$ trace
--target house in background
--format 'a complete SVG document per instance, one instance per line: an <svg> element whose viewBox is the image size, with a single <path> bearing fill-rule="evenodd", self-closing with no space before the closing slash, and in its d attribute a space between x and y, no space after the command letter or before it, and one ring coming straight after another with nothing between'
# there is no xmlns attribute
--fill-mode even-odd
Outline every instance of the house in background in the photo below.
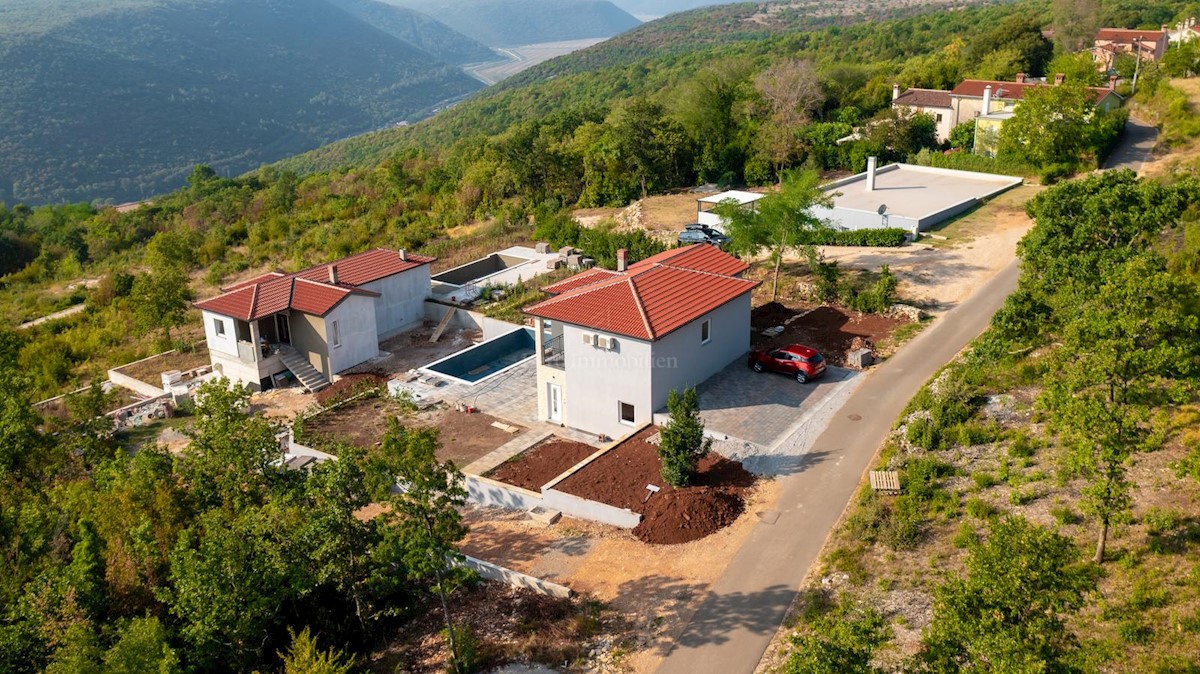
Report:
<svg viewBox="0 0 1200 674"><path fill-rule="evenodd" d="M1169 42L1184 43L1190 42L1195 39L1200 38L1200 27L1197 27L1195 17L1189 17L1189 18L1176 24L1173 30L1168 30L1168 38Z"/></svg>
<svg viewBox="0 0 1200 674"><path fill-rule="evenodd" d="M931 115L934 119L936 124L936 140L940 143L948 142L953 125L954 115L949 91L932 89L910 88L903 91L897 83L893 87L892 100L892 107L913 114L922 113Z"/></svg>
<svg viewBox="0 0 1200 674"><path fill-rule="evenodd" d="M652 422L654 412L665 406L670 390L698 385L750 350L751 291L760 284L740 277L749 265L708 244L697 244L664 252L627 267L624 251L619 251L617 270L592 269L542 289L553 296L523 310L534 319L539 419L616 439Z"/></svg>
<svg viewBox="0 0 1200 674"><path fill-rule="evenodd" d="M309 391L325 387L334 375L379 354L379 341L421 324L424 319L423 303L430 291L429 264L436 259L392 250L376 249L290 274L272 272L223 289L222 294L195 304L201 310L213 369L233 381L259 391L273 387L274 376L290 370Z"/></svg>
<svg viewBox="0 0 1200 674"><path fill-rule="evenodd" d="M1136 30L1112 28L1103 28L1099 30L1089 51L1100 72L1111 72L1114 68L1116 57L1121 54L1128 54L1142 60L1159 61L1165 54L1170 34L1165 25L1159 30Z"/></svg>

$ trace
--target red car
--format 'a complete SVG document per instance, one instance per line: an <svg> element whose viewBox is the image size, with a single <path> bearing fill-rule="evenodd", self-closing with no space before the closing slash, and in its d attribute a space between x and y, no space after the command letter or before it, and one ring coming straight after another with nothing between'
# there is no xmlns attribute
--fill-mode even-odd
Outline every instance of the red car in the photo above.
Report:
<svg viewBox="0 0 1200 674"><path fill-rule="evenodd" d="M826 367L824 359L815 349L797 344L766 351L756 350L750 353L748 365L756 372L772 371L784 373L793 376L800 384L819 378L825 373Z"/></svg>

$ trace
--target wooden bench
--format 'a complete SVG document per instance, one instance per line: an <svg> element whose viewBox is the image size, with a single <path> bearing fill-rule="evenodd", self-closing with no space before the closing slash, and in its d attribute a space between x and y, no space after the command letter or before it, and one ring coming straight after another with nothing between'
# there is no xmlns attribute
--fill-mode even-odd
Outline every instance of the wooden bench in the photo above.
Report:
<svg viewBox="0 0 1200 674"><path fill-rule="evenodd" d="M899 478L899 473L895 471L870 471L869 475L870 485L874 491L892 494L899 494L901 490Z"/></svg>

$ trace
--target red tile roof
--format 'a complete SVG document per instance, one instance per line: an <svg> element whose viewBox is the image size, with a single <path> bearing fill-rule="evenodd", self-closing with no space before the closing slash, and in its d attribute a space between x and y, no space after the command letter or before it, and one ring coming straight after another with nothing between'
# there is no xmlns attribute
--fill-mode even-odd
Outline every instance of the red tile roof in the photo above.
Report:
<svg viewBox="0 0 1200 674"><path fill-rule="evenodd" d="M644 340L654 341L742 295L749 292L760 283L736 277L747 268L746 264L708 244L695 245L668 251L633 265L624 273L611 272L603 273L585 272L591 283L582 282L558 295L526 308L527 314Z"/></svg>
<svg viewBox="0 0 1200 674"><path fill-rule="evenodd" d="M600 268L593 268L542 288L542 291L549 294L559 294L580 287L598 282L618 275L618 272Z"/></svg>
<svg viewBox="0 0 1200 674"><path fill-rule="evenodd" d="M943 90L908 88L893 101L893 105L901 105L919 107L930 107L951 108L951 92Z"/></svg>
<svg viewBox="0 0 1200 674"><path fill-rule="evenodd" d="M1036 82L1019 83L1015 82L972 80L965 80L949 93L953 96L982 98L985 88L990 85L992 89L992 95L993 99L1022 100L1026 91L1031 88L1050 86L1052 85ZM1108 88L1088 87L1097 103L1102 100L1108 95L1116 95L1114 91Z"/></svg>
<svg viewBox="0 0 1200 674"><path fill-rule="evenodd" d="M1098 31L1095 40L1100 41L1131 42L1136 40L1141 41L1161 41L1167 39L1167 32L1163 30L1146 30L1103 28Z"/></svg>
<svg viewBox="0 0 1200 674"><path fill-rule="evenodd" d="M271 272L225 288L224 294L196 303L197 308L245 320L254 320L289 309L323 316L352 293L375 297L379 294L359 288L359 286L431 263L435 258L407 254L407 260L401 259L399 252L382 249L374 249L330 263L314 266L291 275L280 272ZM337 285L329 282L329 268L336 264L338 277Z"/></svg>

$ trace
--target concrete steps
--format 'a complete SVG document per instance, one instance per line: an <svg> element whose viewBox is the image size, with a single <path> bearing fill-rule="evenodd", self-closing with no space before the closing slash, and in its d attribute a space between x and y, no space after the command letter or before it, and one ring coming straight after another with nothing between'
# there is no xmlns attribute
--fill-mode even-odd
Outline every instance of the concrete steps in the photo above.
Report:
<svg viewBox="0 0 1200 674"><path fill-rule="evenodd" d="M329 380L312 366L310 362L291 347L282 346L279 353L281 361L299 380L303 388L309 392L316 392L330 385Z"/></svg>

